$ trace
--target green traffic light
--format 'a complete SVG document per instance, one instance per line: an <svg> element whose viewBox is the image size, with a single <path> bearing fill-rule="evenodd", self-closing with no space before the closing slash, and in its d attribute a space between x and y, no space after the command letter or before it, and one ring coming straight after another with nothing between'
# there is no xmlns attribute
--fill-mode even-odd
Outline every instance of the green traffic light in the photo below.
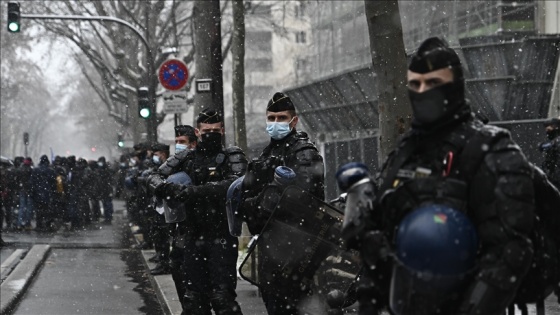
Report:
<svg viewBox="0 0 560 315"><path fill-rule="evenodd" d="M149 118L150 114L151 114L149 109L147 108L142 108L139 113L141 117L145 119Z"/></svg>
<svg viewBox="0 0 560 315"><path fill-rule="evenodd" d="M10 32L19 32L20 28L19 24L15 22L11 22L10 24L9 22L8 28Z"/></svg>
<svg viewBox="0 0 560 315"><path fill-rule="evenodd" d="M118 146L122 148L123 146L124 148L124 141L119 141L118 144Z"/></svg>

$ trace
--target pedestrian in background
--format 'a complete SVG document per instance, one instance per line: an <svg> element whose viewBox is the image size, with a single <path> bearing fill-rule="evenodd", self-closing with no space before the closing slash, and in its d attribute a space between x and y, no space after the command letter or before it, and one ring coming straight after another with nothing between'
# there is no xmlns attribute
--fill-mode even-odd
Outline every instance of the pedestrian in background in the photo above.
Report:
<svg viewBox="0 0 560 315"><path fill-rule="evenodd" d="M18 186L19 201L18 218L18 230L32 230L33 228L31 222L32 221L34 212L33 201L31 197L31 177L33 162L30 157L26 157L23 161L20 167L17 168L17 177L16 181Z"/></svg>
<svg viewBox="0 0 560 315"><path fill-rule="evenodd" d="M54 215L52 205L53 197L56 191L56 173L50 166L50 161L46 155L42 155L37 167L33 169L30 177L31 183L31 195L36 213L36 231L50 231L54 229Z"/></svg>
<svg viewBox="0 0 560 315"><path fill-rule="evenodd" d="M111 168L106 161L105 156L98 157L97 166L98 189L99 197L101 201L103 208L103 216L104 218L103 223L107 224L111 224L113 217L113 188L111 184L111 181L114 176L114 174Z"/></svg>

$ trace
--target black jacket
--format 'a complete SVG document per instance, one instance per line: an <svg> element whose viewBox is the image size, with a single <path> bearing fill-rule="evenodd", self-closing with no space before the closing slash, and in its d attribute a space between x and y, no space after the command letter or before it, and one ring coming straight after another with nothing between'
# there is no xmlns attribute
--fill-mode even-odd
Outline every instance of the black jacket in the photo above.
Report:
<svg viewBox="0 0 560 315"><path fill-rule="evenodd" d="M230 147L226 149L212 150L205 149L200 143L197 149L189 152L184 151L168 159L158 170L158 174L149 177L160 176L165 177L180 171L186 171L194 184L187 186L166 183L165 195L184 202L187 211L186 220L181 223L187 233L186 237L192 239L196 238L209 240L230 237L225 207L227 190L233 181L244 174L247 168L247 161L242 150L237 147ZM156 189L156 195L159 194ZM166 197L160 195L158 197Z"/></svg>
<svg viewBox="0 0 560 315"><path fill-rule="evenodd" d="M260 209L258 204L259 196L264 190L266 186L273 181L274 171L277 166L285 166L290 168L294 171L296 175L294 184L322 200L324 199L324 164L323 159L315 145L310 141L308 135L303 132L297 132L294 130L287 136L280 140L272 140L259 157L251 162L247 174L243 183L243 189L248 190L242 207L245 213L245 219L252 234L258 234L262 229L268 219L268 215Z"/></svg>
<svg viewBox="0 0 560 315"><path fill-rule="evenodd" d="M32 170L31 177L32 197L35 202L44 203L49 203L52 199L56 191L56 172L52 168L47 165L43 164L38 164L40 165Z"/></svg>
<svg viewBox="0 0 560 315"><path fill-rule="evenodd" d="M413 130L404 137L385 163L379 177L380 190L374 208L374 229L383 231L388 241L392 241L397 227L406 214L426 203L438 203L446 205L466 213L477 228L480 242L477 264L478 270L462 298L461 314L501 314L513 299L523 277L529 269L532 259L533 248L529 236L533 228L534 208L533 170L518 146L512 141L507 131L496 127L486 126L468 115L440 129L429 133ZM488 138L490 145L480 146L485 152L480 161L474 161L468 156L464 156L463 150L471 139L479 136ZM470 162L475 167L467 172L461 167ZM379 279L373 270L372 279ZM389 286L385 281L381 286Z"/></svg>
<svg viewBox="0 0 560 315"><path fill-rule="evenodd" d="M548 142L542 143L540 146L541 151L543 151L545 159L542 165L542 169L545 173L550 181L560 190L560 136L559 136Z"/></svg>

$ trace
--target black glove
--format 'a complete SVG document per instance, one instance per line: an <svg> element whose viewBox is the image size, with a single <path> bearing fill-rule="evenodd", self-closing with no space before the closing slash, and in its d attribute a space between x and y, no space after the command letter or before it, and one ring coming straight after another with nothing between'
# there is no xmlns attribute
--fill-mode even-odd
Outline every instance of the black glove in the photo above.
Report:
<svg viewBox="0 0 560 315"><path fill-rule="evenodd" d="M166 182L162 177L162 176L158 174L154 174L149 176L145 182L145 184L147 187L149 192L159 197L157 192L161 193L162 188L166 183Z"/></svg>
<svg viewBox="0 0 560 315"><path fill-rule="evenodd" d="M175 187L171 187L168 189L171 189L173 193L174 192L177 200L187 203L187 202L191 202L194 198L195 194L195 188L192 186L172 185Z"/></svg>

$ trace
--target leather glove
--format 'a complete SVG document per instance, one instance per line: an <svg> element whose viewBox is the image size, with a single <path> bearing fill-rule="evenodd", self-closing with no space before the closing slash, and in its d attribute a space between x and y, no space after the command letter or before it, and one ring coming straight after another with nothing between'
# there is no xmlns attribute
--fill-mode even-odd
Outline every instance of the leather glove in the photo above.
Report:
<svg viewBox="0 0 560 315"><path fill-rule="evenodd" d="M185 186L173 185L175 186L179 186L174 188L175 190L175 195L177 200L184 202L190 202L194 199L195 193L195 188L192 186Z"/></svg>
<svg viewBox="0 0 560 315"><path fill-rule="evenodd" d="M166 183L166 181L158 174L153 174L148 177L146 181L146 185L148 189L149 192L159 197L158 193L161 193L162 188Z"/></svg>

